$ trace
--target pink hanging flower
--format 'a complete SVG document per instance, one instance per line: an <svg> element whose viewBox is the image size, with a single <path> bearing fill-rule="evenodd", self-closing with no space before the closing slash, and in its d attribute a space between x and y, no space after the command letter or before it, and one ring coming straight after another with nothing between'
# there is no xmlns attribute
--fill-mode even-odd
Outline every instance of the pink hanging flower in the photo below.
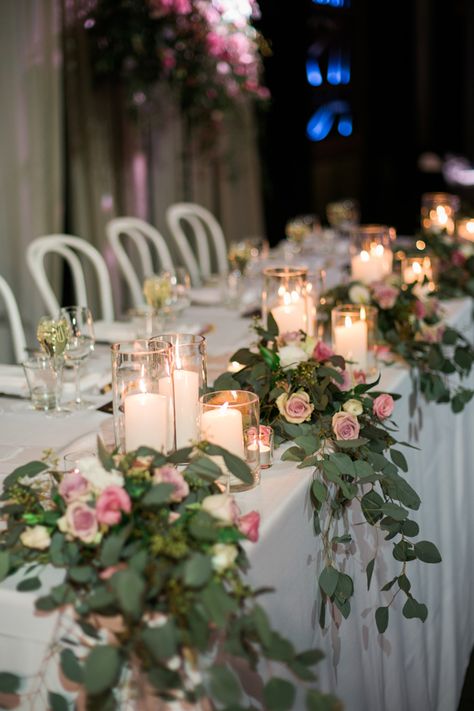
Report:
<svg viewBox="0 0 474 711"><path fill-rule="evenodd" d="M109 486L103 490L98 499L96 505L96 513L98 522L107 525L115 525L119 523L122 516L122 512L130 513L131 509L131 502L130 498L125 490L118 486Z"/></svg>
<svg viewBox="0 0 474 711"><path fill-rule="evenodd" d="M324 362L330 359L334 354L332 348L322 341L318 341L313 351L313 359L319 362Z"/></svg>
<svg viewBox="0 0 474 711"><path fill-rule="evenodd" d="M394 408L394 402L392 396L388 394L382 394L373 400L373 413L378 419L383 420L391 416L393 412Z"/></svg>
<svg viewBox="0 0 474 711"><path fill-rule="evenodd" d="M242 516L238 519L237 524L240 532L245 536L252 542L257 542L259 537L260 514L256 511L252 511L247 514Z"/></svg>
<svg viewBox="0 0 474 711"><path fill-rule="evenodd" d="M183 476L176 467L169 465L165 465L160 468L154 470L154 480L155 484L165 483L173 485L174 488L169 499L174 502L181 502L189 493L189 487Z"/></svg>

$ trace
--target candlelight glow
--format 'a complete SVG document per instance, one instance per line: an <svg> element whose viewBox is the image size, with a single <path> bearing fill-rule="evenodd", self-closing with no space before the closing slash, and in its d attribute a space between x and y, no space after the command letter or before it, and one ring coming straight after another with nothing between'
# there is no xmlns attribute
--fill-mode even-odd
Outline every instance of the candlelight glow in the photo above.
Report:
<svg viewBox="0 0 474 711"><path fill-rule="evenodd" d="M367 320L366 319L366 312L365 307L362 306L360 310L360 319L363 321Z"/></svg>
<svg viewBox="0 0 474 711"><path fill-rule="evenodd" d="M380 257L382 257L384 253L384 248L382 244L377 244L376 246L371 249L371 250L375 256Z"/></svg>
<svg viewBox="0 0 474 711"><path fill-rule="evenodd" d="M369 253L365 250L362 250L360 254L360 257L361 261L366 262L368 262L370 258L370 257Z"/></svg>
<svg viewBox="0 0 474 711"><path fill-rule="evenodd" d="M414 262L412 266L413 272L416 274L421 274L422 270L422 266L417 262Z"/></svg>
<svg viewBox="0 0 474 711"><path fill-rule="evenodd" d="M345 319L345 327L348 328L352 327L352 320L350 316L346 316Z"/></svg>

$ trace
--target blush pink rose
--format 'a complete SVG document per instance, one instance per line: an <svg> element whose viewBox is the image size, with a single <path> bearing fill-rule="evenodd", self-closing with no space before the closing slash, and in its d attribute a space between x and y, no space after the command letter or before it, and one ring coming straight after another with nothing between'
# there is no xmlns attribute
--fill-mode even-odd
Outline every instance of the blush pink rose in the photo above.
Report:
<svg viewBox="0 0 474 711"><path fill-rule="evenodd" d="M378 303L381 309L391 309L395 305L399 292L399 290L395 287L381 282L372 283L373 296Z"/></svg>
<svg viewBox="0 0 474 711"><path fill-rule="evenodd" d="M77 471L72 471L64 476L61 481L58 488L59 493L66 502L69 503L87 494L89 490L89 482Z"/></svg>
<svg viewBox="0 0 474 711"><path fill-rule="evenodd" d="M313 353L313 357L316 361L321 362L327 361L334 355L334 351L327 344L322 341L318 341L314 349Z"/></svg>
<svg viewBox="0 0 474 711"><path fill-rule="evenodd" d="M352 385L352 380L350 372L347 370L339 368L335 369L339 372L343 379L343 381L339 382L334 379L331 379L334 384L340 391L345 392L351 389Z"/></svg>
<svg viewBox="0 0 474 711"><path fill-rule="evenodd" d="M353 378L354 384L358 385L359 384L366 384L366 372L363 370L354 370L353 373Z"/></svg>
<svg viewBox="0 0 474 711"><path fill-rule="evenodd" d="M373 404L373 412L375 416L382 420L387 418L391 416L393 412L394 408L394 402L392 396L388 394L382 394L374 399Z"/></svg>
<svg viewBox="0 0 474 711"><path fill-rule="evenodd" d="M189 487L183 476L176 467L169 465L164 465L162 468L155 469L153 477L155 484L165 483L166 484L171 484L174 488L169 499L174 502L181 502L189 493Z"/></svg>
<svg viewBox="0 0 474 711"><path fill-rule="evenodd" d="M93 542L97 535L98 531L98 523L96 515L96 511L87 505L79 501L74 501L66 508L65 519L65 524L64 529L74 537L78 538L84 542L89 543Z"/></svg>
<svg viewBox="0 0 474 711"><path fill-rule="evenodd" d="M276 404L281 414L288 422L296 424L301 424L302 422L310 420L312 413L314 409L314 405L310 403L310 398L307 392L299 391L288 396L287 392L282 394L276 399Z"/></svg>
<svg viewBox="0 0 474 711"><path fill-rule="evenodd" d="M240 532L247 538L252 542L257 542L259 537L259 533L260 515L257 511L252 511L247 514L240 517L237 523Z"/></svg>
<svg viewBox="0 0 474 711"><path fill-rule="evenodd" d="M346 412L338 412L333 415L332 422L332 428L337 440L353 440L359 438L360 426L356 416Z"/></svg>
<svg viewBox="0 0 474 711"><path fill-rule="evenodd" d="M130 513L131 509L131 501L129 496L125 490L118 486L113 485L105 488L101 493L96 504L96 513L98 522L102 524L111 525L115 525L119 523L123 512Z"/></svg>
<svg viewBox="0 0 474 711"><path fill-rule="evenodd" d="M415 302L414 308L416 317L421 320L421 319L425 318L427 312L424 304L421 300L417 299Z"/></svg>

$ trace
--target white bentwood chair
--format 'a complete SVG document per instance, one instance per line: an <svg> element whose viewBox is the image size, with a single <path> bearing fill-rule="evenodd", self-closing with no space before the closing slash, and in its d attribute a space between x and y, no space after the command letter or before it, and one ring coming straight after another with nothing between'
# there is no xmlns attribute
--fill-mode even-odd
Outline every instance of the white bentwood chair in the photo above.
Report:
<svg viewBox="0 0 474 711"><path fill-rule="evenodd" d="M27 346L25 334L18 305L14 294L10 286L4 278L0 275L0 293L3 299L5 305L6 313L9 322L13 345L15 359L18 364L24 360L27 353Z"/></svg>
<svg viewBox="0 0 474 711"><path fill-rule="evenodd" d="M60 309L60 305L51 285L47 273L44 261L47 254L52 253L61 256L69 265L71 272L75 297L75 303L80 306L91 307L87 295L86 281L83 266L78 254L84 256L91 263L97 279L100 305L103 321L114 321L114 310L110 275L105 261L98 249L82 238L73 235L57 234L36 237L28 246L26 256L28 268L37 286L46 307L52 317L56 317Z"/></svg>
<svg viewBox="0 0 474 711"><path fill-rule="evenodd" d="M106 224L106 234L129 289L134 307L138 307L144 303L143 290L143 282L144 278L153 274L158 271L167 271L174 275L175 269L171 255L164 238L158 230L149 223L139 218L125 216L112 219ZM141 274L135 268L130 257L125 248L123 238L127 236L130 238L137 250Z"/></svg>
<svg viewBox="0 0 474 711"><path fill-rule="evenodd" d="M216 218L209 210L198 204L189 202L179 202L169 206L166 211L166 222L182 259L189 273L194 286L198 286L212 275L212 246L214 253L218 275L227 275L228 271L227 245L222 228ZM194 242L193 250L182 223L186 223Z"/></svg>

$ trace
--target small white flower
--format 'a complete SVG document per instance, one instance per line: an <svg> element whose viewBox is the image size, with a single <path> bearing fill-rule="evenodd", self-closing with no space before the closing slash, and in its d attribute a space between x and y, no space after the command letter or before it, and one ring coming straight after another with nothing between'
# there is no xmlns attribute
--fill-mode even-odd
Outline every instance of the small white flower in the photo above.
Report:
<svg viewBox="0 0 474 711"><path fill-rule="evenodd" d="M360 284L355 284L349 289L348 296L351 303L358 304L370 304L370 292L368 288Z"/></svg>
<svg viewBox="0 0 474 711"><path fill-rule="evenodd" d="M169 659L166 664L167 668L173 671L177 671L180 668L181 664L181 660L179 656L175 655Z"/></svg>
<svg viewBox="0 0 474 711"><path fill-rule="evenodd" d="M27 528L20 536L20 540L25 547L32 548L40 550L44 550L50 546L51 540L49 533L46 527L39 525Z"/></svg>
<svg viewBox="0 0 474 711"><path fill-rule="evenodd" d="M346 412L358 416L363 413L363 408L362 404L359 400L355 399L348 399L344 404L342 409Z"/></svg>
<svg viewBox="0 0 474 711"><path fill-rule="evenodd" d="M109 486L118 486L122 487L124 484L124 478L118 471L108 471L104 469L96 457L87 457L77 462L77 467L84 478L89 482L96 493L99 493Z"/></svg>
<svg viewBox="0 0 474 711"><path fill-rule="evenodd" d="M291 345L287 346L284 346L279 349L280 364L283 370L295 369L299 363L307 361L310 356L301 348L295 345Z"/></svg>
<svg viewBox="0 0 474 711"><path fill-rule="evenodd" d="M212 546L212 550L213 554L212 559L212 565L215 570L220 573L232 566L238 554L236 546L229 544L223 544L217 543Z"/></svg>
<svg viewBox="0 0 474 711"><path fill-rule="evenodd" d="M229 494L216 494L205 497L201 504L202 509L212 516L220 521L224 525L232 525L236 523L240 512L240 510L233 496Z"/></svg>

